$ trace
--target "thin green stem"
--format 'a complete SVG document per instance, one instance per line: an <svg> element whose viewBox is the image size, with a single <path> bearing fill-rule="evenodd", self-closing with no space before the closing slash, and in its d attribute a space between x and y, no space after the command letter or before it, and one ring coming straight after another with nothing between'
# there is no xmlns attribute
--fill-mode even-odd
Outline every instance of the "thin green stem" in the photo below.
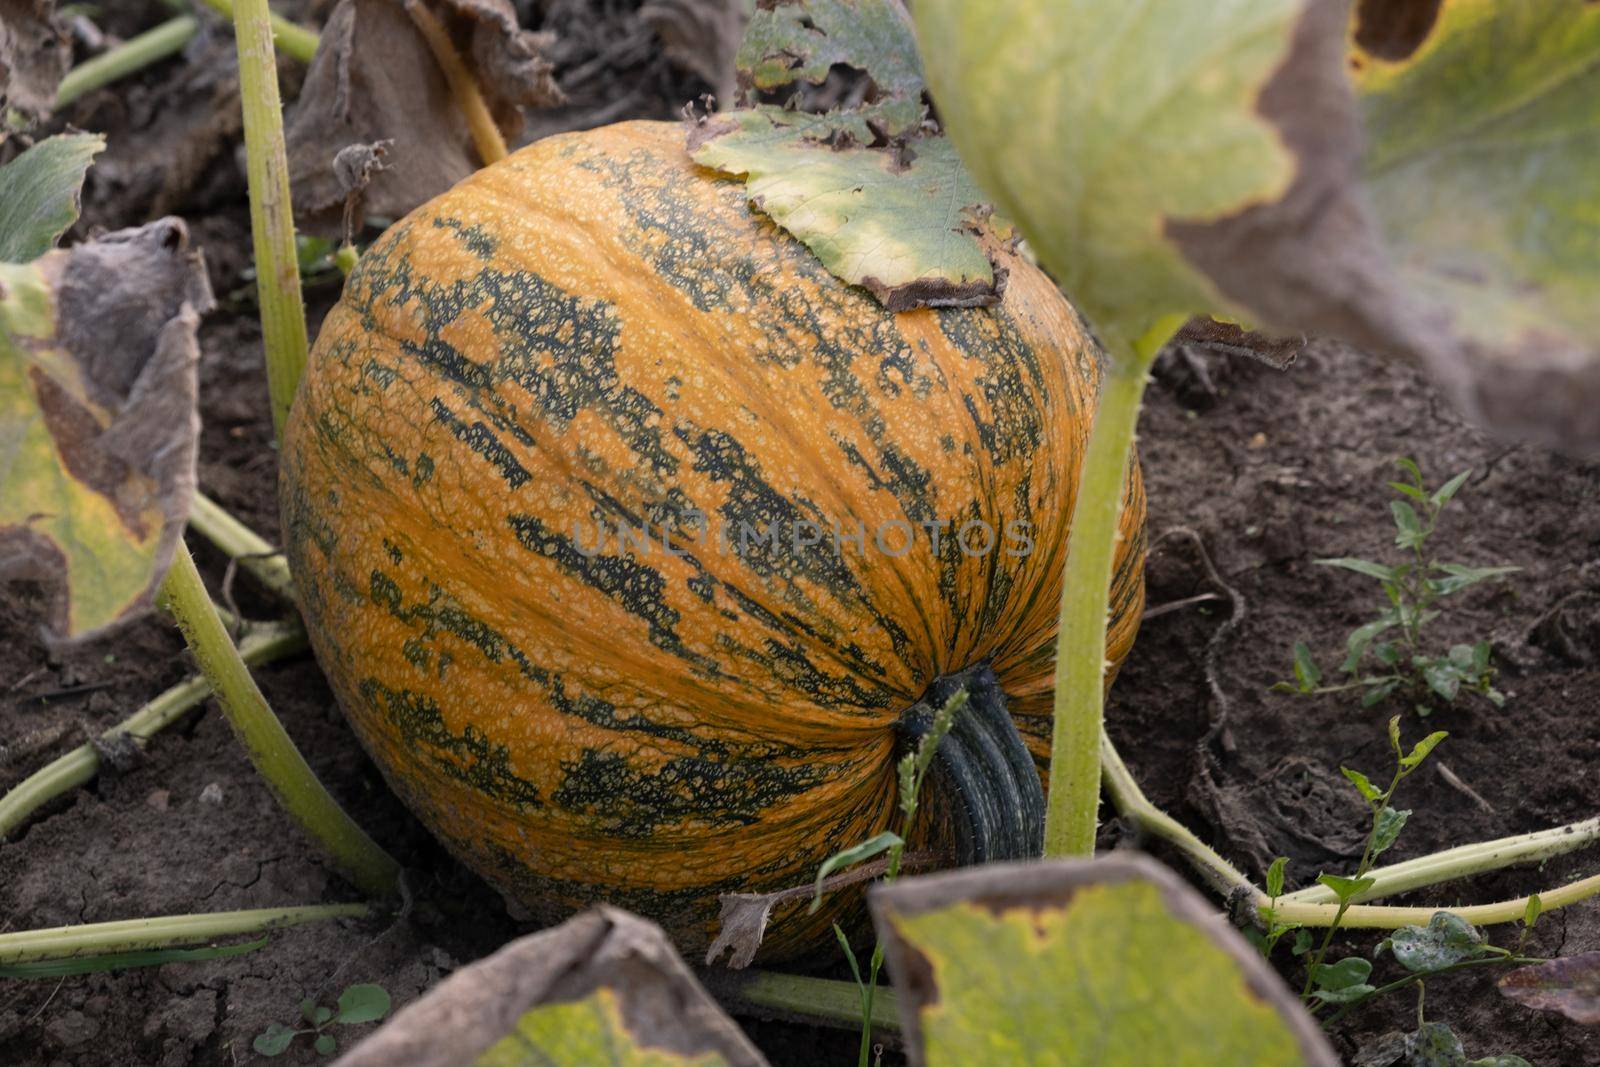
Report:
<svg viewBox="0 0 1600 1067"><path fill-rule="evenodd" d="M291 205L281 105L273 47L273 33L266 0L237 0L234 16L247 161L247 172L259 302L274 428L280 438L307 360L308 343Z"/></svg>
<svg viewBox="0 0 1600 1067"><path fill-rule="evenodd" d="M256 768L295 822L330 854L343 873L364 892L385 897L396 890L400 866L365 834L324 788L272 712L230 639L210 600L187 547L180 543L172 566L162 586L163 597L202 670L211 683L226 717Z"/></svg>
<svg viewBox="0 0 1600 1067"><path fill-rule="evenodd" d="M796 1016L843 1028L852 1028L863 1024L861 992L857 983L757 970L704 972L701 976L703 983L734 1012L745 1014ZM870 1027L874 1031L898 1033L900 1029L897 1001L893 990L883 989L871 1008Z"/></svg>
<svg viewBox="0 0 1600 1067"><path fill-rule="evenodd" d="M1102 731L1108 603L1124 495L1123 487L1148 370L1160 348L1185 319L1181 316L1165 318L1127 351L1109 351L1093 426L1080 471L1064 576L1057 640L1053 731L1044 845L1045 856L1089 856L1094 851L1100 791L1099 740Z"/></svg>
<svg viewBox="0 0 1600 1067"><path fill-rule="evenodd" d="M0 797L0 840L19 827L44 804L93 780L102 764L98 746L86 743L52 761ZM184 680L155 698L127 719L101 734L101 743L111 744L126 736L142 743L179 719L211 694L211 685L203 675ZM305 648L305 631L296 623L271 623L254 626L240 642L239 653L244 662L253 666L274 661Z"/></svg>
<svg viewBox="0 0 1600 1067"><path fill-rule="evenodd" d="M121 79L180 51L198 33L199 23L193 15L180 15L130 39L72 69L59 83L55 108L64 108L88 93Z"/></svg>
<svg viewBox="0 0 1600 1067"><path fill-rule="evenodd" d="M361 903L284 907L161 917L77 925L0 934L0 965L184 946L237 935L262 932L305 923L343 918L358 918L372 915L372 906Z"/></svg>
<svg viewBox="0 0 1600 1067"><path fill-rule="evenodd" d="M269 10L267 14L274 42L278 51L303 63L311 63L319 43L319 35L314 31L301 26ZM231 21L235 19L235 6L232 0L200 0L210 9ZM259 6L266 8L265 2Z"/></svg>
<svg viewBox="0 0 1600 1067"><path fill-rule="evenodd" d="M1599 818L1568 826L1464 846L1367 872L1376 881L1373 887L1356 898L1340 920L1343 926L1355 928L1393 929L1408 925L1425 925L1434 913L1444 909L1478 925L1518 921L1525 915L1529 897L1468 907L1390 907L1358 903L1521 863L1535 862L1581 848L1600 839ZM1119 813L1146 833L1174 845L1212 887L1225 897L1242 888L1250 890L1257 908L1279 922L1321 927L1332 921L1338 911L1332 889L1319 885L1279 897L1275 903L1221 856L1147 798L1108 737L1101 736L1102 766L1106 789ZM1600 875L1537 893L1545 911L1554 899L1563 907L1600 893Z"/></svg>
<svg viewBox="0 0 1600 1067"><path fill-rule="evenodd" d="M286 559L281 552L220 506L202 494L195 493L189 519L189 527L230 558L238 562L239 567L257 579L269 592L290 603L294 601L293 582Z"/></svg>

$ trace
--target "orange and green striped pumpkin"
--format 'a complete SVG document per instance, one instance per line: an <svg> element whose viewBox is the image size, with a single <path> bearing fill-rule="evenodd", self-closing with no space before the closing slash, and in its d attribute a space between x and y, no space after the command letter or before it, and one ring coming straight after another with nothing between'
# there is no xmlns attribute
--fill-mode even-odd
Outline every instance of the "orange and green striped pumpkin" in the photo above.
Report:
<svg viewBox="0 0 1600 1067"><path fill-rule="evenodd" d="M314 649L351 724L398 794L461 859L534 914L550 918L602 899L657 919L691 952L714 930L719 893L768 891L807 882L827 855L893 826L902 715L940 679L985 663L994 669L1016 727L1041 769L1047 757L1059 580L1099 369L1092 343L1072 308L1036 267L1005 254L1008 283L998 306L893 312L835 278L803 247L748 207L743 187L692 164L676 124L636 122L543 140L476 174L395 224L362 258L322 328L286 434L281 483L288 550ZM1128 479L1107 657L1118 664L1131 645L1142 605L1143 497L1136 463ZM765 956L804 951L836 914L774 916Z"/></svg>

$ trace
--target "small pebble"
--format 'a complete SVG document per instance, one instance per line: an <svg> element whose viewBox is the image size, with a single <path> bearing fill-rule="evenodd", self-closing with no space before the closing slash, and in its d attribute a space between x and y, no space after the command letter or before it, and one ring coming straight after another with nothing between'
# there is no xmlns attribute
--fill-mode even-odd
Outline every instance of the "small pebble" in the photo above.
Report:
<svg viewBox="0 0 1600 1067"><path fill-rule="evenodd" d="M165 789L158 789L151 792L145 799L146 805L157 812L166 812L170 805L170 791Z"/></svg>
<svg viewBox="0 0 1600 1067"><path fill-rule="evenodd" d="M1265 447L1268 441L1267 435L1263 432L1257 432L1248 440L1248 447L1251 449L1259 449Z"/></svg>
<svg viewBox="0 0 1600 1067"><path fill-rule="evenodd" d="M200 804L220 806L224 799L224 791L218 782L211 782L205 786L199 797Z"/></svg>

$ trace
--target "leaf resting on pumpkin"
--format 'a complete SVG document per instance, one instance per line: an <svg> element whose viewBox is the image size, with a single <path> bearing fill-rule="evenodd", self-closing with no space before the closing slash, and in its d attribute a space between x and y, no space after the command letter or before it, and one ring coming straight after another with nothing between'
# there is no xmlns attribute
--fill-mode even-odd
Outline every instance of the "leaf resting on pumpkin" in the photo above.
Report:
<svg viewBox="0 0 1600 1067"><path fill-rule="evenodd" d="M59 592L47 626L58 636L81 638L136 614L150 606L186 520L195 485L197 362L196 330L200 313L212 305L200 254L189 251L182 222L166 219L62 251L54 251L27 265L0 265L0 581L23 577L43 580Z"/></svg>
<svg viewBox="0 0 1600 1067"><path fill-rule="evenodd" d="M1297 999L1238 934L1219 924L1208 906L1171 872L1145 857L1120 856L1110 859L999 864L894 883L871 892L872 911L894 982L913 1062L933 1066L1008 1063L1128 1067L1234 1064L1332 1067L1339 1061Z"/></svg>
<svg viewBox="0 0 1600 1067"><path fill-rule="evenodd" d="M860 103L815 113L770 105L755 105L697 120L689 130L689 150L697 162L747 182L751 205L809 247L836 277L868 289L893 311L925 306L981 306L998 302L1006 278L995 269L991 252L1010 232L997 223L950 143L928 121L921 68L910 20L899 0L777 0L756 10L737 55L741 85L768 93L804 82L821 83L839 63L862 71L871 81Z"/></svg>

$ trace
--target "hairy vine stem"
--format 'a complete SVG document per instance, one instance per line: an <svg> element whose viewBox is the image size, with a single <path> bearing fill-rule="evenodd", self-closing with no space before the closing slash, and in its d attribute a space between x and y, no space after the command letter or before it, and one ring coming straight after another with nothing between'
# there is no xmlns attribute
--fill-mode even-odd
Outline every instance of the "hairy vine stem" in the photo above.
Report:
<svg viewBox="0 0 1600 1067"><path fill-rule="evenodd" d="M363 891L376 896L391 896L396 890L400 866L353 821L321 784L271 710L230 638L205 588L186 546L180 542L172 567L162 585L162 596L213 689L230 725L255 766L291 818L330 854L343 873Z"/></svg>
<svg viewBox="0 0 1600 1067"><path fill-rule="evenodd" d="M130 717L100 735L99 744L85 743L47 764L0 797L0 840L15 830L46 803L94 779L102 764L101 746L113 745L127 738L141 743L175 722L213 692L209 681L202 675L188 678L151 700ZM240 644L238 653L247 665L261 665L290 655L305 648L305 635L298 623L267 623L251 627Z"/></svg>
<svg viewBox="0 0 1600 1067"><path fill-rule="evenodd" d="M1103 713L1108 605L1127 467L1149 369L1160 349L1188 316L1165 316L1125 351L1108 354L1097 408L1079 479L1064 576L1057 642L1053 732L1044 849L1046 857L1092 856L1096 834L1101 775L1099 766Z"/></svg>
<svg viewBox="0 0 1600 1067"><path fill-rule="evenodd" d="M372 906L360 903L284 907L158 917L68 926L0 934L0 966L47 960L84 957L198 944L225 937L261 932L311 922L345 918L360 918L372 915Z"/></svg>

